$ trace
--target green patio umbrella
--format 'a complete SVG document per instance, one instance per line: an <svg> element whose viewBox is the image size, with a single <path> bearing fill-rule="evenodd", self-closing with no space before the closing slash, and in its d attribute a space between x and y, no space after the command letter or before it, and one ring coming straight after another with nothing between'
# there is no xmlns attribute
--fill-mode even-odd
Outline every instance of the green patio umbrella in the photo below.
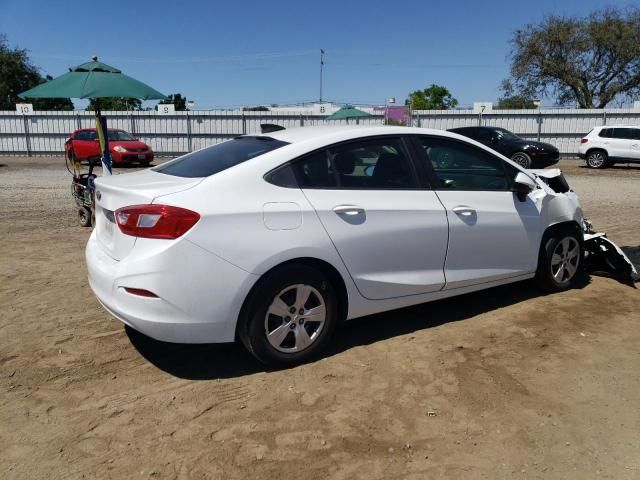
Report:
<svg viewBox="0 0 640 480"><path fill-rule="evenodd" d="M353 118L360 118L371 117L370 114L356 108L351 105L346 105L324 119L329 120L339 120Z"/></svg>
<svg viewBox="0 0 640 480"><path fill-rule="evenodd" d="M161 99L167 98L163 94L143 83L124 74L119 70L101 62L94 56L91 61L69 69L68 73L19 94L20 98L70 98L93 99L108 97L116 97L137 98L142 100ZM96 111L96 124L101 146L103 170L105 175L111 174L111 161L108 144L106 120L97 106Z"/></svg>

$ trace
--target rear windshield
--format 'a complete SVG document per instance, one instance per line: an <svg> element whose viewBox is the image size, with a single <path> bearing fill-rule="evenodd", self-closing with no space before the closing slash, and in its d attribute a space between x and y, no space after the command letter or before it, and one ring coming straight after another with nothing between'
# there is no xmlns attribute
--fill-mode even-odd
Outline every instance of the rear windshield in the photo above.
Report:
<svg viewBox="0 0 640 480"><path fill-rule="evenodd" d="M286 142L263 136L238 137L228 141L190 153L153 169L158 172L170 175L193 178L210 176L246 161L286 145Z"/></svg>

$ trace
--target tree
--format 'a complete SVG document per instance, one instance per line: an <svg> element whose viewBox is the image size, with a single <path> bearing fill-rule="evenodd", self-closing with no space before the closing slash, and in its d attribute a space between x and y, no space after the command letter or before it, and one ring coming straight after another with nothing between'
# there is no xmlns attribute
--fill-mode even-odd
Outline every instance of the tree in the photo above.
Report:
<svg viewBox="0 0 640 480"><path fill-rule="evenodd" d="M27 50L16 48L9 48L5 35L0 35L0 110L14 110L16 103L24 102L17 94L32 88L45 81L50 80L50 76L43 78L36 67L30 61ZM73 110L73 103L68 99L35 99L31 101L36 110Z"/></svg>
<svg viewBox="0 0 640 480"><path fill-rule="evenodd" d="M101 111L126 111L141 110L142 101L136 98L112 97L104 97L106 98L91 99L86 109L93 112L96 108L96 101Z"/></svg>
<svg viewBox="0 0 640 480"><path fill-rule="evenodd" d="M244 107L243 106L242 111L270 111L269 107L263 106L254 106L252 107Z"/></svg>
<svg viewBox="0 0 640 480"><path fill-rule="evenodd" d="M454 108L458 105L458 101L454 98L446 87L433 84L430 87L412 92L405 101L405 105L409 106L414 110L445 110Z"/></svg>
<svg viewBox="0 0 640 480"><path fill-rule="evenodd" d="M530 24L515 32L511 42L511 75L518 90L531 92L539 96L553 96L561 106L575 103L582 108L603 108L615 99L640 93L640 8L630 7L625 9L608 8L594 12L585 18L550 16L538 25Z"/></svg>
<svg viewBox="0 0 640 480"><path fill-rule="evenodd" d="M186 106L187 98L182 96L179 92L168 96L165 100L161 100L158 104L173 104L175 111L184 111L188 110ZM156 109L157 111L157 106Z"/></svg>
<svg viewBox="0 0 640 480"><path fill-rule="evenodd" d="M535 109L538 107L531 98L531 96L524 92L516 92L511 81L507 80L504 80L500 88L504 95L498 99L497 109Z"/></svg>

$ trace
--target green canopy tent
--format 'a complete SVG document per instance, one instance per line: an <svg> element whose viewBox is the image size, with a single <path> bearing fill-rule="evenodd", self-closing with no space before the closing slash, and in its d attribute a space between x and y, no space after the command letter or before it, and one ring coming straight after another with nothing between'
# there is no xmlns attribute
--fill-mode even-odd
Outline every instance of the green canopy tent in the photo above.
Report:
<svg viewBox="0 0 640 480"><path fill-rule="evenodd" d="M348 119L353 118L362 118L371 117L370 114L356 108L351 105L345 105L337 111L330 115L325 118L325 120L340 120L345 119L348 123Z"/></svg>
<svg viewBox="0 0 640 480"><path fill-rule="evenodd" d="M166 96L147 85L135 79L124 74L120 70L98 61L97 57L92 57L92 61L69 69L69 72L58 77L19 94L20 98L67 98L96 99L108 97L116 97L137 98L142 100L165 99ZM106 120L101 114L98 103L95 113L96 117L96 125L100 141L102 156L103 174L107 175L111 174L111 160L108 143Z"/></svg>

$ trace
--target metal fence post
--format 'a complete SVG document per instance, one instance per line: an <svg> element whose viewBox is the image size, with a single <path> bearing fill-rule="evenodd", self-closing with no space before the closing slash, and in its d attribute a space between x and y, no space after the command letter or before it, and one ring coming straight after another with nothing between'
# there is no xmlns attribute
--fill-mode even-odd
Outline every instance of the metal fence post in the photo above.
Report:
<svg viewBox="0 0 640 480"><path fill-rule="evenodd" d="M23 115L24 128L25 138L25 144L28 156L31 157L32 155L30 136L29 125L27 117L27 115Z"/></svg>
<svg viewBox="0 0 640 480"><path fill-rule="evenodd" d="M478 126L482 126L482 112L479 112L478 115Z"/></svg>
<svg viewBox="0 0 640 480"><path fill-rule="evenodd" d="M242 134L245 135L246 135L247 131L246 130L246 117L244 113L242 115Z"/></svg>
<svg viewBox="0 0 640 480"><path fill-rule="evenodd" d="M186 121L187 131L188 149L189 153L193 150L192 143L192 136L191 121L190 117L189 112L186 112Z"/></svg>
<svg viewBox="0 0 640 480"><path fill-rule="evenodd" d="M299 121L300 123L300 127L303 127L304 126L304 122L303 115L301 112L300 116L300 120Z"/></svg>
<svg viewBox="0 0 640 480"><path fill-rule="evenodd" d="M607 119L606 110L603 109L603 125L606 125L607 123Z"/></svg>
<svg viewBox="0 0 640 480"><path fill-rule="evenodd" d="M133 113L130 113L130 127L132 135L137 136L136 133L136 124L135 120L134 115Z"/></svg>
<svg viewBox="0 0 640 480"><path fill-rule="evenodd" d="M81 118L79 113L77 113L75 114L76 120L77 129L81 129L82 127Z"/></svg>
<svg viewBox="0 0 640 480"><path fill-rule="evenodd" d="M542 118L541 112L538 112L538 116L537 121L538 125L537 134L537 141L540 141L541 137L541 130L543 121Z"/></svg>

